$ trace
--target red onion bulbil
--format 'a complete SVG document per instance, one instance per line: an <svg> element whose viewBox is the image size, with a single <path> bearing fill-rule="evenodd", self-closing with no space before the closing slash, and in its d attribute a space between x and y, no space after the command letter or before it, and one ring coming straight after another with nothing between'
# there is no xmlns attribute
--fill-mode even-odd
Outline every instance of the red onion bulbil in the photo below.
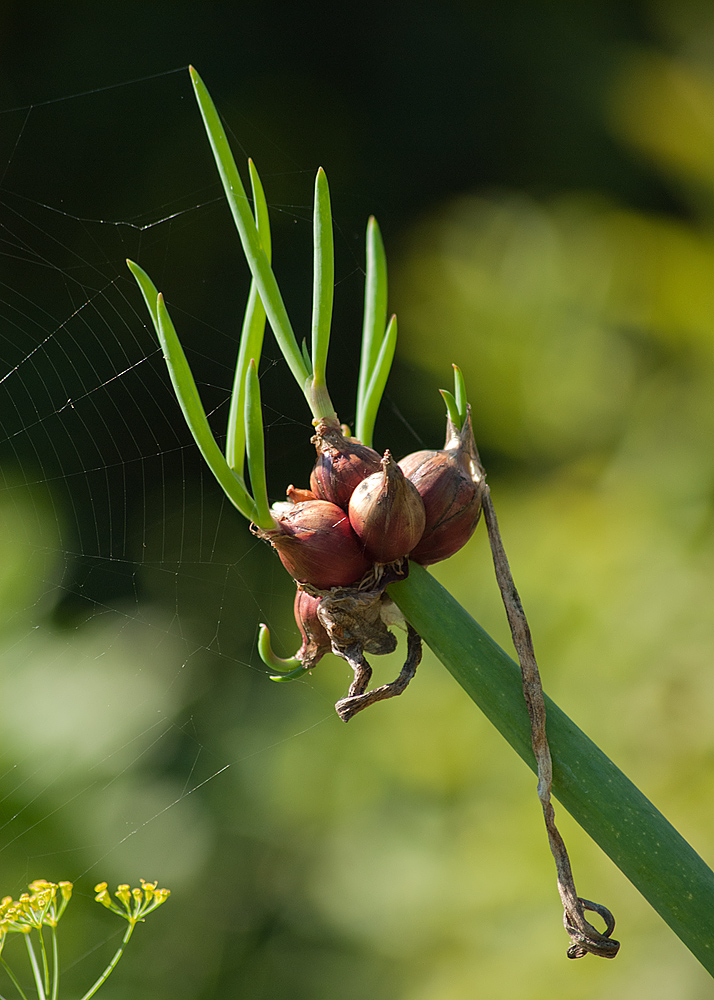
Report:
<svg viewBox="0 0 714 1000"><path fill-rule="evenodd" d="M311 669L317 664L324 654L331 650L331 642L327 632L319 619L317 612L321 598L312 596L298 588L294 605L295 618L303 640L302 645L296 655L305 669Z"/></svg>
<svg viewBox="0 0 714 1000"><path fill-rule="evenodd" d="M388 563L406 556L414 547L421 537L425 527L426 517L424 504L415 486L406 477L387 449L381 462L381 470L362 480L353 491L349 504L350 523L364 545L366 553L374 562Z"/></svg>
<svg viewBox="0 0 714 1000"><path fill-rule="evenodd" d="M317 451L317 459L310 477L310 487L317 498L334 503L346 510L353 491L362 480L381 468L381 460L379 454L371 448L363 445L354 438L345 437L340 427L320 421L316 425L316 434L312 439Z"/></svg>
<svg viewBox="0 0 714 1000"><path fill-rule="evenodd" d="M346 513L334 504L320 500L298 502L286 512L276 516L277 530L260 532L260 536L272 544L288 572L299 582L310 584L318 589L325 590L335 586L347 586L361 578L371 566L363 551L363 547L351 527Z"/></svg>
<svg viewBox="0 0 714 1000"><path fill-rule="evenodd" d="M419 451L407 456L399 462L400 468L417 489L424 503L426 514L426 525L421 539L409 554L411 559L423 565L429 565L450 557L466 543L474 532L480 515L483 474L473 437L469 412L460 433L448 420L446 446L442 451Z"/></svg>

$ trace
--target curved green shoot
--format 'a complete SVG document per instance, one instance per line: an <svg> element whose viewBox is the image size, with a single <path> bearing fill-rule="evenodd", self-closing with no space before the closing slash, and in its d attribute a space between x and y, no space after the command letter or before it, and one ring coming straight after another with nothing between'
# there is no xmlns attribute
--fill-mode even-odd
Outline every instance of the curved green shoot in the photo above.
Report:
<svg viewBox="0 0 714 1000"><path fill-rule="evenodd" d="M265 463L264 436L259 382L255 360L251 359L247 365L245 395L245 426L247 450L247 461L256 514L253 520L259 526L266 529L274 527L274 520L271 514L267 491Z"/></svg>
<svg viewBox="0 0 714 1000"><path fill-rule="evenodd" d="M312 312L312 347L311 354L313 375L312 380L313 392L321 392L326 386L326 368L329 345L334 293L334 243L329 188L325 171L320 167L317 172L315 184L313 224L314 262Z"/></svg>
<svg viewBox="0 0 714 1000"><path fill-rule="evenodd" d="M363 400L356 429L356 436L362 443L371 447L377 413L391 367L395 351L397 335L397 317L393 315L388 325L375 360L368 385Z"/></svg>
<svg viewBox="0 0 714 1000"><path fill-rule="evenodd" d="M269 667L278 672L269 678L276 682L284 682L293 680L307 672L305 668L297 657L283 658L277 656L271 648L269 628L264 624L260 624L259 629L257 648L262 661Z"/></svg>
<svg viewBox="0 0 714 1000"><path fill-rule="evenodd" d="M364 415L368 388L375 366L384 335L387 319L387 267L385 250L376 218L372 215L368 221L366 237L366 268L364 314L357 398L355 434L363 443L367 443L364 434Z"/></svg>
<svg viewBox="0 0 714 1000"><path fill-rule="evenodd" d="M458 407L456 400L453 394L449 390L440 389L439 391L446 405L449 420L460 430L460 421Z"/></svg>
<svg viewBox="0 0 714 1000"><path fill-rule="evenodd" d="M446 405L449 419L454 425L459 432L462 428L467 414L468 403L463 375L459 367L453 364L455 387L454 395L447 390L439 390Z"/></svg>
<svg viewBox="0 0 714 1000"><path fill-rule="evenodd" d="M159 293L148 275L135 262L127 261L127 265L134 276L142 292L156 330L176 396L187 424L207 464L230 500L247 519L258 522L256 505L239 478L229 466L213 435L187 360L164 302L163 296Z"/></svg>
<svg viewBox="0 0 714 1000"><path fill-rule="evenodd" d="M226 449L227 463L239 476L243 477L245 450L244 394L247 364L251 358L259 359L261 354L266 315L254 278L251 283L241 334L228 419ZM271 258L271 239L267 206L261 182L253 162L249 159L249 166L254 204L254 211L259 235L269 263Z"/></svg>
<svg viewBox="0 0 714 1000"><path fill-rule="evenodd" d="M301 664L294 669L284 673L278 673L269 675L269 680L280 683L292 681L297 679L302 676L307 672L307 669Z"/></svg>
<svg viewBox="0 0 714 1000"><path fill-rule="evenodd" d="M546 696L548 737L553 763L553 792L565 808L607 854L663 918L708 971L714 975L714 873L669 822L597 746ZM537 771L530 739L530 727L518 666L422 566L412 563L408 579L389 585L388 594L446 668L533 771Z"/></svg>
<svg viewBox="0 0 714 1000"><path fill-rule="evenodd" d="M196 97L212 151L248 264L259 291L269 321L281 351L293 375L304 394L316 420L322 418L337 422L337 418L326 389L314 396L311 391L310 377L288 316L277 281L262 244L255 221L249 207L247 196L216 108L198 73L191 66L189 69Z"/></svg>

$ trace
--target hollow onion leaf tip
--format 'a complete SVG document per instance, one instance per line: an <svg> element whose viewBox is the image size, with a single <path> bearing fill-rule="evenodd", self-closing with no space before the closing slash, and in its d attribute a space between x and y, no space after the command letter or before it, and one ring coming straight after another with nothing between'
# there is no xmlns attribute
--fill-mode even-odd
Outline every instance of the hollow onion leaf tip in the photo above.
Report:
<svg viewBox="0 0 714 1000"><path fill-rule="evenodd" d="M387 275L386 256L380 231L375 217L371 216L367 224L366 241L366 267L363 324L356 411L358 425L363 424L363 412L367 403L368 390L374 371L381 345L386 334L387 318Z"/></svg>
<svg viewBox="0 0 714 1000"><path fill-rule="evenodd" d="M313 240L314 244L313 267L312 329L311 350L312 385L316 388L326 386L326 368L329 345L334 295L334 241L329 186L325 172L321 166L317 172L315 181L313 223Z"/></svg>
<svg viewBox="0 0 714 1000"><path fill-rule="evenodd" d="M397 336L397 317L393 314L388 325L373 367L372 375L364 395L363 404L358 415L356 430L356 435L360 441L366 445L371 446L377 412L380 404L390 371L395 352Z"/></svg>
<svg viewBox="0 0 714 1000"><path fill-rule="evenodd" d="M454 394L459 417L458 429L460 430L466 417L468 404L465 383L462 371L456 364L452 364L454 375L454 383L455 389Z"/></svg>
<svg viewBox="0 0 714 1000"><path fill-rule="evenodd" d="M195 71L191 74L195 94L213 155L249 267L258 287L265 310L282 353L301 389L305 392L309 404L313 405L306 391L307 372L276 279L269 262L254 219L248 204L248 199L218 112L201 78Z"/></svg>

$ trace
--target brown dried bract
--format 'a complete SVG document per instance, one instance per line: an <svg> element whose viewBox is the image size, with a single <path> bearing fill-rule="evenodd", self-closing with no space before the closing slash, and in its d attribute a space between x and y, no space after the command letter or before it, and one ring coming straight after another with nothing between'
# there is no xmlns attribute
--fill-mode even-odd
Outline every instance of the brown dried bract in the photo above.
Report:
<svg viewBox="0 0 714 1000"><path fill-rule="evenodd" d="M317 615L330 639L333 652L348 662L353 669L354 677L347 696L336 703L337 714L346 722L360 711L377 702L401 695L413 677L421 657L421 640L417 632L406 622L394 603L385 593L385 587L396 579L403 578L408 573L408 562L405 558L401 564L394 564L388 568L374 567L356 586L320 591L307 585L302 588L312 596L320 598ZM398 641L389 628L394 625L405 627L407 632L407 658L398 678L369 692L367 688L372 676L372 669L364 654L382 655L395 651Z"/></svg>

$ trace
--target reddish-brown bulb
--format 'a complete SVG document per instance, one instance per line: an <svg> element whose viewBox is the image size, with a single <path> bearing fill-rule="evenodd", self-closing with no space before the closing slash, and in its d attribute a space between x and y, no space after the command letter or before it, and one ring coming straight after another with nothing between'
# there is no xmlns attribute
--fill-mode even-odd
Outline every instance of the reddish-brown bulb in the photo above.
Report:
<svg viewBox="0 0 714 1000"><path fill-rule="evenodd" d="M296 655L305 669L311 669L317 664L324 654L331 650L331 642L328 634L317 614L321 598L312 596L298 588L294 604L294 612L296 621L302 637L302 645Z"/></svg>
<svg viewBox="0 0 714 1000"><path fill-rule="evenodd" d="M362 480L380 469L381 460L378 453L353 438L345 436L340 427L321 421L316 425L316 433L312 440L317 450L317 459L310 477L310 488L317 498L334 503L346 510L353 491Z"/></svg>
<svg viewBox="0 0 714 1000"><path fill-rule="evenodd" d="M483 485L483 474L473 437L469 412L460 433L449 420L447 427L447 441L444 449L439 451L419 451L407 456L399 462L399 466L418 491L424 504L426 516L425 529L419 541L410 553L410 558L423 565L429 565L450 557L467 542L475 530L481 511L481 496Z"/></svg>
<svg viewBox="0 0 714 1000"><path fill-rule="evenodd" d="M351 525L363 544L367 554L374 562L385 563L394 561L407 555L421 538L426 522L425 506L415 486L408 479L387 450L381 462L381 469L361 481L354 490L349 502L349 517Z"/></svg>
<svg viewBox="0 0 714 1000"><path fill-rule="evenodd" d="M260 536L272 544L289 573L299 582L306 583L323 590L336 586L347 586L361 578L371 566L359 540L352 529L347 514L334 504L321 500L298 502L276 515L276 530L258 532Z"/></svg>

